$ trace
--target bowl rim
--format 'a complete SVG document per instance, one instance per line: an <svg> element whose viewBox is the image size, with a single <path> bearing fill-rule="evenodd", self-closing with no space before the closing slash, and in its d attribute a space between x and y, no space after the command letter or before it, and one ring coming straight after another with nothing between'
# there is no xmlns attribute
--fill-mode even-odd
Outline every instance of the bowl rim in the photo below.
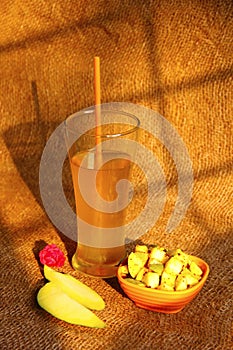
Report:
<svg viewBox="0 0 233 350"><path fill-rule="evenodd" d="M201 280L195 285L184 290L179 291L175 291L161 290L153 288L147 288L138 286L129 282L122 277L121 268L121 267L126 266L126 265L127 257L118 268L117 271L117 276L119 283L127 286L139 291L145 291L148 293L160 295L164 294L167 295L185 295L194 292L200 288L200 286L203 286L209 274L210 270L209 265L205 261L198 257L189 254L189 255L192 260L198 264L198 266L204 270L203 273ZM202 268L204 265L204 269Z"/></svg>

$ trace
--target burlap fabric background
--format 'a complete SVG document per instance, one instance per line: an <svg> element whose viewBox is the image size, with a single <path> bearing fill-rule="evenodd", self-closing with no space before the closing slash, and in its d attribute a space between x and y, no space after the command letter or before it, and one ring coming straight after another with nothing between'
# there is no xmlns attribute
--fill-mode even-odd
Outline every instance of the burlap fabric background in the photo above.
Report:
<svg viewBox="0 0 233 350"><path fill-rule="evenodd" d="M216 0L144 1L140 0L114 1L92 0L68 1L0 0L0 45L1 185L1 349L106 349L110 350L137 349L174 349L227 350L232 348L232 172L233 60L232 54L233 34L233 5L231 0ZM198 297L180 313L172 315L159 314L137 308L122 292L116 280L99 280L87 278L74 272L68 260L63 270L76 276L97 290L105 299L107 308L98 315L109 325L105 329L99 330L69 325L54 318L39 308L36 302L36 294L44 281L37 259L39 250L47 243L56 243L70 259L75 249L75 243L65 237L53 227L44 211L39 193L38 172L41 153L50 134L69 114L93 104L93 58L96 54L101 57L102 102L121 101L137 103L159 111L177 130L186 144L193 164L194 186L192 201L182 222L172 234L165 234L165 228L177 197L177 175L171 156L155 140L151 144L166 175L168 194L164 212L151 230L143 239L147 242L155 242L170 247L179 246L190 253L198 255L209 263L211 271L206 284ZM151 142L145 136L143 141Z"/></svg>

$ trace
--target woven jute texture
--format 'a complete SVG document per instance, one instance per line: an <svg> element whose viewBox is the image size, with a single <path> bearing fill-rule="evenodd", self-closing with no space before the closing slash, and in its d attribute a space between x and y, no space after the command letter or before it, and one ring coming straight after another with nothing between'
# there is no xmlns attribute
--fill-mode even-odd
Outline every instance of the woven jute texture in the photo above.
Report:
<svg viewBox="0 0 233 350"><path fill-rule="evenodd" d="M157 0L92 0L68 1L0 0L0 58L1 190L0 194L1 202L1 349L63 349L98 349L117 350L161 349L232 350L232 273L233 237L232 186L233 50L233 4L231 0ZM167 183L167 196L164 210L155 224L140 240L149 243L156 243L168 247L178 247L207 261L210 267L210 275L200 294L181 312L171 315L152 312L138 308L124 294L115 278L106 280L89 278L74 271L69 261L77 245L67 238L52 225L42 205L39 188L39 166L42 153L49 136L66 117L77 110L93 105L93 57L98 55L101 59L101 70L102 102L129 102L151 108L165 117L176 129L187 148L193 166L194 184L191 202L184 218L172 233L166 233L165 229L177 199L177 172L172 157L162 144L148 135L141 135L141 142L153 150L165 174ZM105 299L106 308L97 315L108 324L105 329L94 329L76 326L55 319L39 307L36 301L37 292L45 282L38 260L38 252L45 244L57 244L68 257L62 271L72 274L96 290ZM68 167L64 172L64 185L69 193L70 175ZM143 197L143 182L138 201Z"/></svg>

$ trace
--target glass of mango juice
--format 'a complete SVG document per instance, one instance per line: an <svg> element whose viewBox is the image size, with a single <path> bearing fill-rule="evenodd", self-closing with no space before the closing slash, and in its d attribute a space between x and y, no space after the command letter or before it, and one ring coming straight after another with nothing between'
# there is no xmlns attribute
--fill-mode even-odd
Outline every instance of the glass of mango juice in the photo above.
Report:
<svg viewBox="0 0 233 350"><path fill-rule="evenodd" d="M74 269L92 276L104 278L112 277L116 275L117 268L126 255L125 242L125 231L124 227L126 223L127 207L130 201L130 193L131 189L130 180L132 168L136 150L140 121L136 116L122 111L106 109L103 104L85 109L70 116L65 120L66 140L72 177L76 209L77 223L77 249L71 261Z"/></svg>

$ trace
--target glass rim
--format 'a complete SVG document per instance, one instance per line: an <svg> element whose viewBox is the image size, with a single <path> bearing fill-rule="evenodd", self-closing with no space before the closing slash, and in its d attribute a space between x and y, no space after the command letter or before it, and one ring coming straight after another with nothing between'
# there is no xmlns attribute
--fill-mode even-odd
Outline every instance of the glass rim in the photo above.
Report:
<svg viewBox="0 0 233 350"><path fill-rule="evenodd" d="M132 133L139 129L140 125L140 121L138 117L137 117L133 114L127 112L114 110L106 109L100 112L101 113L110 113L122 115L129 117L136 122L134 126L133 123L131 128L123 132L114 133L110 134L111 133L87 135L89 136L87 137L94 138L115 138L127 135ZM70 128L68 124L68 121L73 118L76 117L88 115L95 113L95 109L85 109L87 110L79 111L68 116L64 122L65 124L66 130L68 130L74 134L77 134L77 132ZM102 127L100 126L111 124L118 124L118 122L113 120L112 122L108 123L101 124L95 125L100 128ZM126 125L131 125L127 123L122 123ZM91 127L90 129L86 131L88 131L92 129Z"/></svg>

